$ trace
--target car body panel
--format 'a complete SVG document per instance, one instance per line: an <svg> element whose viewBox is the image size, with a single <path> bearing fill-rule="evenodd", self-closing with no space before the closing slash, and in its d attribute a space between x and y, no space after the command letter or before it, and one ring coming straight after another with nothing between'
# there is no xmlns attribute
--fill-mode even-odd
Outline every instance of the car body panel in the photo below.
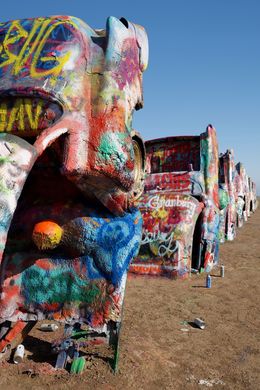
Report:
<svg viewBox="0 0 260 390"><path fill-rule="evenodd" d="M142 196L140 207L143 219L143 234L138 259L131 264L131 272L136 273L158 275L165 275L171 277L179 277L184 278L189 275L191 266L192 246L192 239L196 222L204 206L201 202L189 195L179 194L174 194L169 191L148 193Z"/></svg>

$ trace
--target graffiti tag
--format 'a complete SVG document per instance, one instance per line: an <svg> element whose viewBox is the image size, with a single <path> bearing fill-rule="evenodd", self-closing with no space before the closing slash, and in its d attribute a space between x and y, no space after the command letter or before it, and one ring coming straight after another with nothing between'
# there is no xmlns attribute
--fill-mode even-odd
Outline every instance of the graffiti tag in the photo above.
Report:
<svg viewBox="0 0 260 390"><path fill-rule="evenodd" d="M58 75L64 65L70 59L71 52L67 51L64 55L60 56L56 50L55 54L48 52L45 55L45 47L48 40L54 31L56 29L63 24L68 24L68 21L58 21L50 25L50 20L36 19L33 23L30 31L27 31L22 25L20 21L13 21L8 30L0 47L0 54L2 58L2 62L0 64L0 69L12 65L12 75L18 75L28 63L27 60L31 58L29 68L30 76L36 78L52 75ZM48 65L47 69L39 69L39 63ZM17 45L19 49L17 52Z"/></svg>
<svg viewBox="0 0 260 390"><path fill-rule="evenodd" d="M150 244L156 242L158 243L158 251L157 255L160 257L168 256L169 257L176 252L177 252L179 256L179 242L174 240L174 233L172 232L168 233L164 233L160 231L148 232L150 231L145 230L144 229L142 238L141 245Z"/></svg>
<svg viewBox="0 0 260 390"><path fill-rule="evenodd" d="M39 118L42 111L42 103L39 99L35 108L33 105L31 99L17 99L14 105L11 109L10 114L6 103L0 103L0 132L12 132L14 123L17 122L19 130L25 130L25 115L28 119L29 125L32 130L38 129Z"/></svg>
<svg viewBox="0 0 260 390"><path fill-rule="evenodd" d="M193 214L196 208L196 205L187 200L179 199L179 197L173 198L175 199L161 197L158 195L156 195L149 199L148 203L148 207L154 209L159 210L157 209L164 208L183 207L187 209Z"/></svg>

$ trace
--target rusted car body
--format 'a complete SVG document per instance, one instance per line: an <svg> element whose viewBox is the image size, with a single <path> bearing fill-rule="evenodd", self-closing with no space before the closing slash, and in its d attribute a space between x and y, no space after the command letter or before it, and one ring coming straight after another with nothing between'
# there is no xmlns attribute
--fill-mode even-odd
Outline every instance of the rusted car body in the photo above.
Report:
<svg viewBox="0 0 260 390"><path fill-rule="evenodd" d="M219 219L218 172L218 147L215 129L210 124L204 133L197 136L184 136L170 137L152 140L145 143L147 158L147 169L148 173L145 182L145 190L140 202L140 208L143 218L143 235L139 253L130 266L130 271L137 274L164 275L170 277L187 277L193 269L197 270L204 269L208 272L218 260L218 253L219 241L218 237Z"/></svg>
<svg viewBox="0 0 260 390"><path fill-rule="evenodd" d="M220 211L220 215L219 238L221 243L225 242L225 240L233 240L236 236L236 232L237 220L242 217L241 207L237 204L238 200L235 183L235 168L234 153L232 149L231 150L227 150L224 154L220 154L219 161L219 181L220 189L225 191L228 195L228 202L226 206ZM240 213L239 217L238 217L237 213Z"/></svg>
<svg viewBox="0 0 260 390"><path fill-rule="evenodd" d="M127 268L131 259L137 253L141 236L141 216L134 203L141 192L144 167L144 145L139 135L132 128L132 113L143 106L142 75L148 60L148 43L145 31L141 26L133 24L124 19L109 17L105 30L94 30L78 18L66 16L50 17L16 20L0 24L0 194L0 242L1 282L0 319L2 325L0 347L0 353L14 335L23 331L27 322L45 319L54 319L70 325L83 323L109 337L117 345L118 328L120 324ZM10 331L10 323L16 323L15 327Z"/></svg>

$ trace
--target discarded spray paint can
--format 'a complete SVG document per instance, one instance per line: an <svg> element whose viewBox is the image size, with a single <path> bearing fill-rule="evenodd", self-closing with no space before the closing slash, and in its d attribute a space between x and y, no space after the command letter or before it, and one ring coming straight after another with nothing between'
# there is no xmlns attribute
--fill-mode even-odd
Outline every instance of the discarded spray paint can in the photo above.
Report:
<svg viewBox="0 0 260 390"><path fill-rule="evenodd" d="M206 278L206 288L211 288L211 276L208 274Z"/></svg>
<svg viewBox="0 0 260 390"><path fill-rule="evenodd" d="M19 344L16 349L14 355L13 360L15 364L20 364L23 359L25 350L23 345L21 344Z"/></svg>
<svg viewBox="0 0 260 390"><path fill-rule="evenodd" d="M193 322L197 327L203 330L203 328L204 330L206 325L205 323L202 319L198 318L195 318Z"/></svg>
<svg viewBox="0 0 260 390"><path fill-rule="evenodd" d="M57 330L58 329L58 325L56 324L42 324L40 328L43 331L49 332L53 332Z"/></svg>
<svg viewBox="0 0 260 390"><path fill-rule="evenodd" d="M225 269L224 265L221 265L220 271L220 275L223 279L224 275Z"/></svg>

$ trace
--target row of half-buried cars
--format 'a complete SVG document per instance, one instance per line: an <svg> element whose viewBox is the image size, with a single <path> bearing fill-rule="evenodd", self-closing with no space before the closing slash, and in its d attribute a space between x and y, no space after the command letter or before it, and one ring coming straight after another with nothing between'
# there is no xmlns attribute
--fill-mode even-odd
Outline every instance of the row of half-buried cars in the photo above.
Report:
<svg viewBox="0 0 260 390"><path fill-rule="evenodd" d="M160 275L171 277L187 277L191 272L204 270L208 272L218 263L219 253L219 243L235 239L237 228L242 226L257 206L256 188L255 184L247 174L244 167L241 163L235 164L233 150L227 150L223 155L218 153L216 130L210 124L204 133L197 136L176 136L151 140L146 142L146 164L147 174L140 207L143 218L143 234L139 253L130 266L130 271L137 274Z"/></svg>

